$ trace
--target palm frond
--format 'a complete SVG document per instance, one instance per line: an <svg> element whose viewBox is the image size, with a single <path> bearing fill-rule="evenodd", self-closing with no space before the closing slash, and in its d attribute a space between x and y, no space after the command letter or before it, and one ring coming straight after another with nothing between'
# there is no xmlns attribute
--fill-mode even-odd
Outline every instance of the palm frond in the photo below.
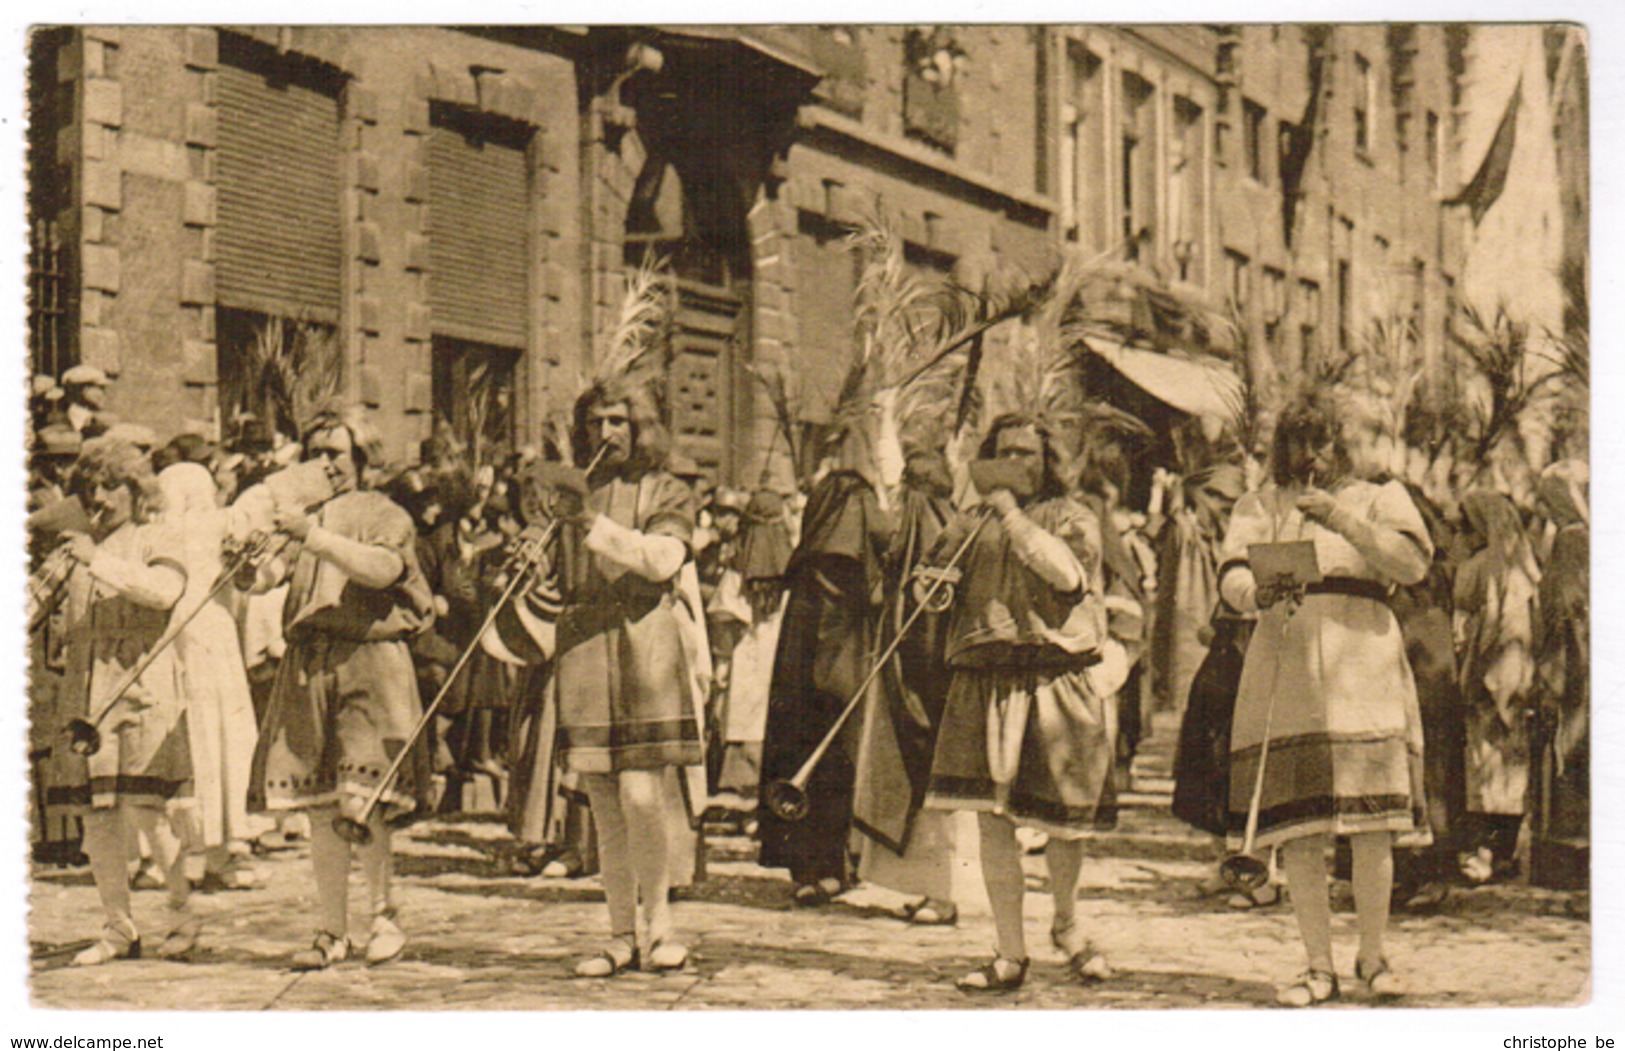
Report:
<svg viewBox="0 0 1625 1051"><path fill-rule="evenodd" d="M296 326L288 359L292 375L289 385L294 420L302 427L322 407L339 398L343 394L345 375L343 350L335 334L329 327L300 321Z"/></svg>
<svg viewBox="0 0 1625 1051"><path fill-rule="evenodd" d="M1367 328L1359 361L1357 384L1372 395L1384 416L1382 423L1388 434L1399 436L1406 432L1408 414L1425 371L1419 355L1418 335L1410 319L1397 313L1373 319Z"/></svg>
<svg viewBox="0 0 1625 1051"><path fill-rule="evenodd" d="M1504 439L1516 434L1518 423L1538 393L1537 386L1529 382L1526 370L1528 328L1526 324L1513 320L1503 303L1489 316L1469 304L1461 310L1459 330L1452 333L1454 343L1464 361L1486 389L1487 397L1472 405L1474 429L1470 437L1474 458L1480 462Z"/></svg>
<svg viewBox="0 0 1625 1051"><path fill-rule="evenodd" d="M270 315L261 321L249 346L250 375L254 384L269 403L276 422L301 432L315 415L342 395L345 381L345 362L342 347L332 329L328 326L302 319Z"/></svg>
<svg viewBox="0 0 1625 1051"><path fill-rule="evenodd" d="M774 411L775 423L785 442L793 472L800 469L802 463L795 420L799 412L801 397L799 376L788 362L761 363L751 362L744 366L762 386ZM764 462L763 469L765 474L769 465Z"/></svg>
<svg viewBox="0 0 1625 1051"><path fill-rule="evenodd" d="M1261 375L1254 355L1250 331L1232 302L1226 323L1229 327L1228 338L1234 348L1233 359L1238 380L1235 385L1219 388L1226 407L1226 423L1243 453L1249 455L1259 450L1264 442L1266 418L1272 415L1279 407L1268 398L1267 392L1275 388L1266 375Z"/></svg>
<svg viewBox="0 0 1625 1051"><path fill-rule="evenodd" d="M987 378L983 400L990 420L1015 412L1040 418L1049 430L1064 463L1070 465L1080 453L1092 406L1085 396L1077 352L1060 348L1049 336L1043 324L1026 319L1012 328L1009 338L989 348L983 375Z"/></svg>

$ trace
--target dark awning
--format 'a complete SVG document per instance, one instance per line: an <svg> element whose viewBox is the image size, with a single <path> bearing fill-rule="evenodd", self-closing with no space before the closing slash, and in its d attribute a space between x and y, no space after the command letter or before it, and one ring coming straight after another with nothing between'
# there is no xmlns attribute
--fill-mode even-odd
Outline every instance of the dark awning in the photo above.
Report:
<svg viewBox="0 0 1625 1051"><path fill-rule="evenodd" d="M766 58L801 73L813 81L821 80L825 71L817 65L792 33L785 29L768 26L658 26L657 29L667 46L685 39L702 44L709 42L724 45L733 45Z"/></svg>

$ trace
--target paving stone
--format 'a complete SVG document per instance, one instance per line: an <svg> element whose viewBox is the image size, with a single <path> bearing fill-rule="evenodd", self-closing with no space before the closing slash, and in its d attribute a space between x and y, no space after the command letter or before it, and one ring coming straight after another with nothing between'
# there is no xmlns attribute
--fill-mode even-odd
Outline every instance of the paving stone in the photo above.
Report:
<svg viewBox="0 0 1625 1051"><path fill-rule="evenodd" d="M612 980L575 980L572 963L602 944L608 929L599 882L505 876L496 861L507 835L494 819L427 822L397 837L397 900L411 940L401 961L374 969L354 960L327 972L299 975L286 971L287 956L308 944L315 919L307 853L281 852L261 862L270 879L263 890L198 895L195 908L207 923L203 943L188 963L142 959L89 970L41 970L32 977L32 996L40 1006L93 1009L410 1010L1066 1009L1255 1008L1273 1003L1273 984L1297 974L1302 960L1289 907L1237 912L1192 894L1208 863L1177 851L1137 848L1155 822L1142 821L1128 840L1091 853L1080 889L1079 917L1119 970L1116 980L1087 988L1070 980L1048 938L1050 906L1039 893L1029 902L1026 932L1034 959L1027 986L1013 997L968 997L953 989L953 979L986 958L993 935L987 915L964 909L958 928L914 928L899 919L904 897L878 887L856 887L826 909L792 909L786 875L754 865L750 841L727 836L713 853L709 880L675 908L680 936L692 948L689 968L673 975L632 974ZM1581 1002L1587 995L1591 954L1585 897L1512 885L1460 891L1434 916L1395 916L1389 956L1410 987L1404 1006L1551 1005ZM41 868L33 879L29 931L33 942L59 946L92 936L99 912L87 871ZM161 937L162 893L137 892L136 914L154 944ZM1333 924L1339 959L1348 968L1356 935L1345 896ZM357 873L352 882L352 916L361 940L364 891ZM1046 886L1042 858L1028 857L1029 884Z"/></svg>

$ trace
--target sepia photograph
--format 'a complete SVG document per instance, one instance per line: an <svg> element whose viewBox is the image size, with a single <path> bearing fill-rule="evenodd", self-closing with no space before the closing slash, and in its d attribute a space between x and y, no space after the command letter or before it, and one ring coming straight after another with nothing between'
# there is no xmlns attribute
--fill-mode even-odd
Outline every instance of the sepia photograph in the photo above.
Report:
<svg viewBox="0 0 1625 1051"><path fill-rule="evenodd" d="M8 622L21 696L4 747L27 754L16 835L17 1000L46 1021L94 1012L836 1011L1571 1008L1592 1002L1591 33L1581 22L1372 22L288 25L51 22L21 32L17 258L26 261L26 402L15 405L26 457L26 615Z"/></svg>

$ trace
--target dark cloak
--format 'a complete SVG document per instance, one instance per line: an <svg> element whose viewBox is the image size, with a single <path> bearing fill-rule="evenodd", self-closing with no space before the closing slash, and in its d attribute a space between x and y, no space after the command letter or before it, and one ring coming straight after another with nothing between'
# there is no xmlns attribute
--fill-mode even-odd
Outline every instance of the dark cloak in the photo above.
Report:
<svg viewBox="0 0 1625 1051"><path fill-rule="evenodd" d="M763 746L762 785L792 777L833 725L867 671L885 582L885 554L890 532L872 488L858 473L843 471L830 474L813 489L806 507L802 537L785 571L789 594L773 672ZM784 822L763 807L760 815L761 865L788 868L797 884L847 878L847 842L851 820L858 722L854 718L817 768L807 786L810 811L802 821Z"/></svg>
<svg viewBox="0 0 1625 1051"><path fill-rule="evenodd" d="M865 703L884 705L883 711L864 719L854 794L854 828L900 855L905 851L916 816L925 799L940 719L952 676L945 660L947 616L928 612L919 617L877 681ZM879 648L888 646L916 607L909 581L916 566L933 547L954 510L949 496L907 487L903 492L900 523L888 557L888 599L879 632Z"/></svg>

